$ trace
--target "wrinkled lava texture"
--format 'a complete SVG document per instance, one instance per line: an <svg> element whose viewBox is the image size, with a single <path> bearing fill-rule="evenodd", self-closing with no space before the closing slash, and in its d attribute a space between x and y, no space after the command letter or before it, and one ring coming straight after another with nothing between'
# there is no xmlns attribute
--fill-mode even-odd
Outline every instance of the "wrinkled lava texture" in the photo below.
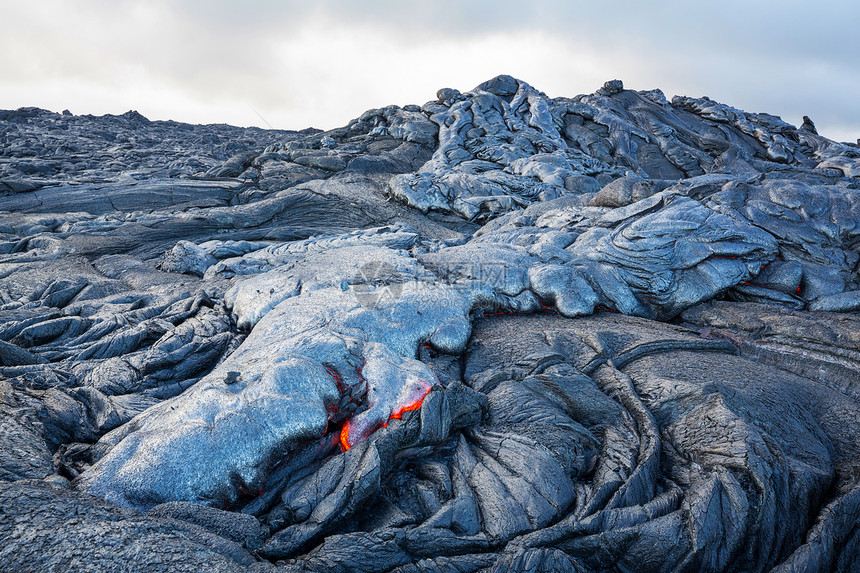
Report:
<svg viewBox="0 0 860 573"><path fill-rule="evenodd" d="M292 132L149 121L138 113L93 118L29 108L0 114L0 571L66 570L360 572L859 571L860 561L860 148L819 136L810 120L797 128L770 114L750 113L710 100L625 90L616 79L589 95L552 99L522 81L502 75L466 92L443 88L430 103L370 110L341 129Z"/></svg>

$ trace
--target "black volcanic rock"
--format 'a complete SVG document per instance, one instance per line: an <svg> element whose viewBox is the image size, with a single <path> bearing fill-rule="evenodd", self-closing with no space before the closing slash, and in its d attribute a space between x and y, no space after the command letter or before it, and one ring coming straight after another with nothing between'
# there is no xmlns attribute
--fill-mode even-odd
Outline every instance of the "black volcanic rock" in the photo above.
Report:
<svg viewBox="0 0 860 573"><path fill-rule="evenodd" d="M371 109L343 128L294 132L150 121L133 110L120 116L76 116L29 108L0 112L0 535L0 570L229 570L455 572L576 571L853 571L860 558L860 149L819 136L808 117L799 129L769 114L745 112L706 98L667 97L659 90L635 92L612 79L594 94L553 99L512 76L498 76L467 92L445 87L427 104Z"/></svg>

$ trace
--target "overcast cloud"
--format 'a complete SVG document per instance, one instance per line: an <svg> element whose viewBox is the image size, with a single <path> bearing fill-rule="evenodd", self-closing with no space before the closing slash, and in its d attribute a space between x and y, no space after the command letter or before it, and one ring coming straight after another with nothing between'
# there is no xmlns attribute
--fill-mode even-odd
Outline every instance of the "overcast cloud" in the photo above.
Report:
<svg viewBox="0 0 860 573"><path fill-rule="evenodd" d="M5 24L0 39L0 109L35 106L78 113L121 113L133 108L154 119L298 129L309 126L331 128L343 125L367 109L392 104L425 103L443 86L466 90L500 73L512 74L554 97L593 92L607 79L620 78L629 89L661 88L668 95L706 96L746 110L774 113L797 125L808 114L825 136L852 142L860 136L860 4L856 0L808 1L608 1L407 1L179 0L115 1L91 0L0 0L0 16Z"/></svg>

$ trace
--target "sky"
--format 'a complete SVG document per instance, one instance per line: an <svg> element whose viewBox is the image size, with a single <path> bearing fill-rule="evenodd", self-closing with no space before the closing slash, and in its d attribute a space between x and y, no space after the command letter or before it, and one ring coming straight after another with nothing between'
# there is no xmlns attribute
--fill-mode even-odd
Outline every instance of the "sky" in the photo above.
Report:
<svg viewBox="0 0 860 573"><path fill-rule="evenodd" d="M807 114L822 135L851 143L860 138L860 4L857 0L719 0L649 0L415 1L371 0L145 0L0 0L0 110L31 106L80 114L120 114L133 108L149 118L291 129L340 127L372 107L426 103L444 86L466 91L499 74L511 74L553 97L592 93L608 79L621 79L629 90L662 89L666 95L706 96L750 112L768 112L798 126Z"/></svg>

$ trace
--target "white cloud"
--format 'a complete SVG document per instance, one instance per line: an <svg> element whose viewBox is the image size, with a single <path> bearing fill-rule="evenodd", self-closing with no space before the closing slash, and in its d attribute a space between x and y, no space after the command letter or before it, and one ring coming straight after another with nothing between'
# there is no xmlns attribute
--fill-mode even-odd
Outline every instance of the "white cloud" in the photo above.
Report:
<svg viewBox="0 0 860 573"><path fill-rule="evenodd" d="M469 2L444 0L404 3L391 0L314 2L255 0L239 3L222 0L79 1L35 0L2 8L8 25L0 39L0 66L5 72L0 88L0 109L31 105L83 113L120 113L134 108L150 118L295 128L340 126L370 107L427 102L441 86L466 90L499 73L513 74L555 97L591 92L608 79L620 78L632 89L662 88L667 94L706 95L750 111L768 111L796 124L804 114L810 115L824 134L851 140L860 135L860 111L855 103L860 87L860 40L850 29L860 8L846 0L813 7L807 3L768 0L748 5L732 0L717 4L673 1L645 3L628 1L592 2L535 1L528 4L506 0Z"/></svg>

